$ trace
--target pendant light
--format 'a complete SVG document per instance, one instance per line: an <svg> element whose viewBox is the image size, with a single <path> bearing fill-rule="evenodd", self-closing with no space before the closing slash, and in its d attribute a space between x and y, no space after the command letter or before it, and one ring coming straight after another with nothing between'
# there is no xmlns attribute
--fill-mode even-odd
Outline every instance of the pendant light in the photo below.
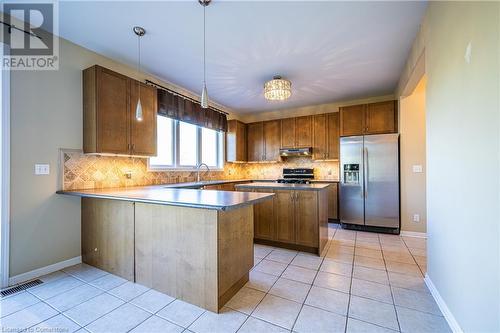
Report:
<svg viewBox="0 0 500 333"><path fill-rule="evenodd" d="M145 29L139 26L135 26L133 29L134 33L138 36L138 66L137 70L139 75L141 72L141 37L145 35L146 32ZM135 117L137 121L142 121L143 119L143 113L141 101L141 84L139 84L138 87L138 99L136 107Z"/></svg>
<svg viewBox="0 0 500 333"><path fill-rule="evenodd" d="M203 74L203 87L201 97L201 103L200 103L202 108L208 108L209 104L208 93L206 85L206 7L210 4L211 0L199 0L199 2L203 7L203 69L204 73Z"/></svg>

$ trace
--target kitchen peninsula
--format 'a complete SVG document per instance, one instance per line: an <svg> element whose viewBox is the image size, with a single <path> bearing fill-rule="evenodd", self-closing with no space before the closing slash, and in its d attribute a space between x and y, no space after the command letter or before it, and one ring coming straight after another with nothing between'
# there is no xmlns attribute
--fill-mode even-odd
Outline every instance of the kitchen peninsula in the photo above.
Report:
<svg viewBox="0 0 500 333"><path fill-rule="evenodd" d="M88 264L204 308L216 313L248 280L249 272L253 265L253 205L271 199L274 194L224 191L212 191L161 186L146 186L142 187L69 191L61 191L57 193L82 197L82 261Z"/></svg>
<svg viewBox="0 0 500 333"><path fill-rule="evenodd" d="M239 191L251 191L255 193L275 193L273 199L254 205L254 242L258 243L314 253L321 255L326 245L328 238L328 190L331 185L327 183L301 184L262 182L255 182L243 184L236 184L235 188Z"/></svg>

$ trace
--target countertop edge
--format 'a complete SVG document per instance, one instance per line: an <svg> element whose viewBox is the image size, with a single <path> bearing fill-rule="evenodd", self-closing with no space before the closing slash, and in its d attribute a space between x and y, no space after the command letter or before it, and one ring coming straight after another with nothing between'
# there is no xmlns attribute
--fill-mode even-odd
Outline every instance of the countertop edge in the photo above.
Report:
<svg viewBox="0 0 500 333"><path fill-rule="evenodd" d="M97 194L87 193L75 191L71 191L57 190L56 194L68 195L72 196L89 198L104 199L125 201L134 202L138 202L150 204L154 204L176 206L190 208L209 209L221 211L227 211L239 208L240 207L248 205L253 205L269 199L271 197L275 195L274 193L261 193L264 194L268 194L267 196L255 199L249 200L245 202L232 205L209 205L186 203L170 201L135 198L126 197L115 195Z"/></svg>

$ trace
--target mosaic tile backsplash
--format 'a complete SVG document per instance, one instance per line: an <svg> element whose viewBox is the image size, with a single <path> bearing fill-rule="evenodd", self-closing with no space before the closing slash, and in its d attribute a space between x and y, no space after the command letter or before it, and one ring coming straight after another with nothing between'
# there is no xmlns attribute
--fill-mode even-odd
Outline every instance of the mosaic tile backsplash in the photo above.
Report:
<svg viewBox="0 0 500 333"><path fill-rule="evenodd" d="M147 159L139 158L116 156L86 155L79 151L69 150L62 150L61 168L63 172L62 179L62 186L64 190L88 189L154 185L196 181L196 171L148 171ZM339 165L337 161L326 161L314 162L310 158L299 157L288 159L278 163L226 163L223 171L202 172L202 180L241 179L276 179L281 178L283 168L294 168L301 167L315 169L315 179L322 179L337 180ZM130 180L126 175L131 174Z"/></svg>

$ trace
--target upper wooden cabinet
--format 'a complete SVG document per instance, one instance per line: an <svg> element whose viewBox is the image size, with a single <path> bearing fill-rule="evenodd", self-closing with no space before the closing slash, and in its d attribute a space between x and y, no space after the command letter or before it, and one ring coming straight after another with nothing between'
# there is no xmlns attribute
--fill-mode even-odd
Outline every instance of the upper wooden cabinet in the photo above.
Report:
<svg viewBox="0 0 500 333"><path fill-rule="evenodd" d="M237 120L228 120L228 130L226 134L226 158L228 162L237 162L247 161L247 125Z"/></svg>
<svg viewBox="0 0 500 333"><path fill-rule="evenodd" d="M339 159L340 155L339 154L339 112L331 113L326 115L327 127L327 149L326 153L327 155L327 159Z"/></svg>
<svg viewBox="0 0 500 333"><path fill-rule="evenodd" d="M304 116L302 117L291 118L281 119L281 148L291 148L308 147L312 147L313 139L313 116Z"/></svg>
<svg viewBox="0 0 500 333"><path fill-rule="evenodd" d="M295 139L295 118L287 118L281 120L281 148L290 148L294 147L296 142Z"/></svg>
<svg viewBox="0 0 500 333"><path fill-rule="evenodd" d="M383 102L368 104L365 110L365 125L367 134L374 134L393 133L397 132L397 120L398 122L397 113L397 106L396 101L390 101L386 102Z"/></svg>
<svg viewBox="0 0 500 333"><path fill-rule="evenodd" d="M340 113L340 135L342 136L363 135L365 132L365 105L356 105L354 106L341 107L339 111Z"/></svg>
<svg viewBox="0 0 500 333"><path fill-rule="evenodd" d="M156 124L157 102L156 88L146 85L120 74L96 65L83 71L83 147L84 153L106 153L132 155L155 156L157 151L156 144ZM139 92L143 111L143 121L137 121L135 117L135 110Z"/></svg>
<svg viewBox="0 0 500 333"><path fill-rule="evenodd" d="M257 122L255 123L251 123L247 125L247 141L248 161L262 161L264 158L264 144L263 123L261 122Z"/></svg>
<svg viewBox="0 0 500 333"><path fill-rule="evenodd" d="M312 147L312 138L313 132L312 127L312 116L304 116L295 118L295 127L296 125L295 134L295 143L296 141L295 147Z"/></svg>
<svg viewBox="0 0 500 333"><path fill-rule="evenodd" d="M131 86L130 95L131 105L129 114L130 118L130 149L132 155L156 156L157 152L157 89L153 87L131 79ZM135 112L139 93L143 112L143 119L140 121L136 119Z"/></svg>
<svg viewBox="0 0 500 333"><path fill-rule="evenodd" d="M397 101L385 101L387 102L382 102L360 105L349 106L340 108L340 136L346 136L372 134L394 133L398 132Z"/></svg>
<svg viewBox="0 0 500 333"><path fill-rule="evenodd" d="M317 115L313 116L313 160L321 160L326 159L327 151L327 123L326 118L328 117L324 114L320 114L322 115Z"/></svg>
<svg viewBox="0 0 500 333"><path fill-rule="evenodd" d="M339 133L338 112L335 113L323 114L313 116L313 158L315 160L333 160L339 158Z"/></svg>
<svg viewBox="0 0 500 333"><path fill-rule="evenodd" d="M247 125L248 149L248 161L279 161L280 159L279 153L281 132L280 124L280 120L273 120L271 121L251 123Z"/></svg>
<svg viewBox="0 0 500 333"><path fill-rule="evenodd" d="M281 122L278 120L274 120L270 121L263 122L264 146L264 161L279 161L280 159L279 151L280 147L281 129Z"/></svg>

